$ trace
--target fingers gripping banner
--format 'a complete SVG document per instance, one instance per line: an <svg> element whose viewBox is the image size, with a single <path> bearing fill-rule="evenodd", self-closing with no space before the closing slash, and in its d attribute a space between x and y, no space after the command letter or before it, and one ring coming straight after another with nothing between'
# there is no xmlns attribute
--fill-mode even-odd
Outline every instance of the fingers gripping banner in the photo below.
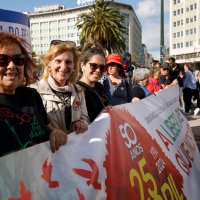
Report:
<svg viewBox="0 0 200 200"><path fill-rule="evenodd" d="M178 87L174 87L169 89L159 92L157 96L152 95L138 103L131 103L106 109L91 125L87 132L79 135L73 133L69 135L68 143L60 148L55 154L51 153L48 142L41 144L32 147L0 158L0 199L5 200L48 200L60 199L77 200L129 200L134 199L183 200L187 199L198 200L200 193L199 188L200 180L200 159L198 150L191 130L186 119L178 109Z"/></svg>

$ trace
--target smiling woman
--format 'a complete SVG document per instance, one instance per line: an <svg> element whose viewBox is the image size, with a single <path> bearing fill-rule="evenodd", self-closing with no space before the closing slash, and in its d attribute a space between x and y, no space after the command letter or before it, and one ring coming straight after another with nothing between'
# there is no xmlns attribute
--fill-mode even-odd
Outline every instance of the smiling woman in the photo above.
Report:
<svg viewBox="0 0 200 200"><path fill-rule="evenodd" d="M47 54L43 57L43 61L45 66L43 75L42 80L30 86L37 88L43 100L44 105L46 109L50 120L54 127L60 128L68 133L74 132L79 133L85 132L88 128L88 123L89 121L85 101L83 90L79 86L74 84L77 80L79 69L79 60L78 58L79 54L74 43L69 41L54 40L51 44L50 48Z"/></svg>
<svg viewBox="0 0 200 200"><path fill-rule="evenodd" d="M105 71L107 70L105 53L104 52L100 45L91 43L86 43L85 46L82 51L81 56L81 66L82 76L78 82L78 83L83 89L85 94L86 104L90 121L92 123L95 119L101 112L106 106L110 105L110 103L107 96L106 95L105 90L103 86L99 81L102 77Z"/></svg>
<svg viewBox="0 0 200 200"><path fill-rule="evenodd" d="M0 32L0 127L1 131L0 148L0 156L2 156L15 151L21 150L36 144L46 141L50 139L51 146L53 153L61 145L66 143L67 137L65 133L58 129L51 128L51 124L50 124L40 96L35 89L26 87L26 85L33 82L32 68L36 67L30 56L31 55L27 50L28 45L25 40L6 32Z"/></svg>

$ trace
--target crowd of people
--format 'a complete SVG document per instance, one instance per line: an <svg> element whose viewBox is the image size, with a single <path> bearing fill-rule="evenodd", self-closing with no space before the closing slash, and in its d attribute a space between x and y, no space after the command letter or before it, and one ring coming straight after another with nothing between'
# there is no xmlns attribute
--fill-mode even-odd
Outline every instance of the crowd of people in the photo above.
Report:
<svg viewBox="0 0 200 200"><path fill-rule="evenodd" d="M200 110L199 92L200 86L200 71L192 72L190 64L185 64L184 67L176 63L174 58L169 58L168 62L163 63L153 62L150 68L140 68L134 69L131 59L131 55L128 51L122 55L115 53L106 55L102 46L97 43L86 43L82 49L78 50L75 43L71 41L52 40L48 52L42 56L43 68L43 73L39 80L34 78L33 69L37 67L30 55L30 47L26 41L19 37L5 32L0 32L0 117L0 126L3 133L0 143L0 157L15 151L21 150L36 144L49 140L52 152L58 150L60 146L67 143L67 135L73 132L80 134L86 132L90 124L94 121L106 106L113 106L133 102L137 102L149 96L174 85L178 84L180 89L180 106L184 105L184 112L186 115L190 113L194 106L192 101L197 101L197 107L194 111L195 116Z"/></svg>

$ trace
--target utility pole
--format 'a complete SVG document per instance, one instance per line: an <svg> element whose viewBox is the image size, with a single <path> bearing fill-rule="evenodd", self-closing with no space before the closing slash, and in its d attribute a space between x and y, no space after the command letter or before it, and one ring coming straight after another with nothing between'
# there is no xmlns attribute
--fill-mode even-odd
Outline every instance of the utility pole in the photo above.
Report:
<svg viewBox="0 0 200 200"><path fill-rule="evenodd" d="M161 65L163 63L163 59L165 54L164 37L164 0L161 0L161 8L160 13L161 11L160 18L160 61Z"/></svg>

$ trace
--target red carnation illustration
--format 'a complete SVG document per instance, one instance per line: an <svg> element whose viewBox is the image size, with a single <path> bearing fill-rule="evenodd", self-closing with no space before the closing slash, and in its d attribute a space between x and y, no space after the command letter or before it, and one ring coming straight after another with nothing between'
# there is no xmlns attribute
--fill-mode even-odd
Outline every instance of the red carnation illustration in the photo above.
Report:
<svg viewBox="0 0 200 200"><path fill-rule="evenodd" d="M88 187L89 185L93 185L94 188L100 190L101 190L101 185L102 184L98 183L99 170L97 165L96 162L91 159L87 159L83 158L81 160L84 162L89 164L92 170L93 171L89 171L84 169L73 169L74 172L80 176L84 177L85 178L90 179L87 182Z"/></svg>
<svg viewBox="0 0 200 200"><path fill-rule="evenodd" d="M80 189L76 189L77 191L77 195L78 193L79 200L85 200L85 198L83 194L78 190Z"/></svg>
<svg viewBox="0 0 200 200"><path fill-rule="evenodd" d="M43 174L41 175L41 179L42 178L49 184L49 188L54 188L59 187L59 182L57 181L53 181L51 180L52 170L52 166L50 162L49 165L47 160L48 159L46 159L43 165L42 170Z"/></svg>
<svg viewBox="0 0 200 200"><path fill-rule="evenodd" d="M81 104L80 101L76 101L77 108L79 108Z"/></svg>
<svg viewBox="0 0 200 200"><path fill-rule="evenodd" d="M23 181L20 181L20 193L21 197L17 198L10 198L7 200L31 200L31 192L27 190L26 189L24 184Z"/></svg>

